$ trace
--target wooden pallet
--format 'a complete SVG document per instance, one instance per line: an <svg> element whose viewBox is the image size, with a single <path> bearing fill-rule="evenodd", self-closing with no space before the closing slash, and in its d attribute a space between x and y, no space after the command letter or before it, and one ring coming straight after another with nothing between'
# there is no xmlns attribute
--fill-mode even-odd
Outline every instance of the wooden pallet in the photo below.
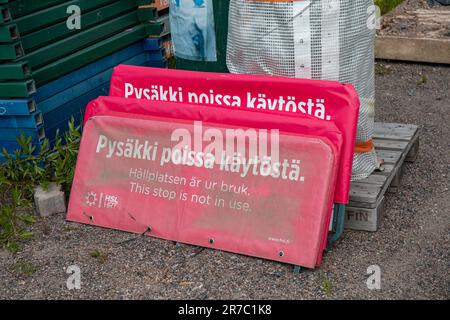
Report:
<svg viewBox="0 0 450 320"><path fill-rule="evenodd" d="M419 146L419 136L420 130L416 125L388 123L375 123L374 142L378 158L384 160L384 171L377 171L365 179L353 182L352 181L350 193L350 201L346 211L345 220L345 227L349 229L368 231L377 231L384 212L384 208L385 196L387 192L395 192L399 186L402 175L402 169L404 162L413 162L417 157Z"/></svg>

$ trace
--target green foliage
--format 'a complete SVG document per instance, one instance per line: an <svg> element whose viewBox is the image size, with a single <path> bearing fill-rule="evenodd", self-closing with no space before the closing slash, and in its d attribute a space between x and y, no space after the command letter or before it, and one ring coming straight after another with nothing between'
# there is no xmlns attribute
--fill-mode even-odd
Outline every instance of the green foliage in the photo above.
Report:
<svg viewBox="0 0 450 320"><path fill-rule="evenodd" d="M400 4L404 0L375 0L374 2L379 8L380 6L381 14L383 15L390 11Z"/></svg>
<svg viewBox="0 0 450 320"><path fill-rule="evenodd" d="M327 299L330 299L331 296L332 284L331 280L327 277L325 276L323 279L323 286L325 293Z"/></svg>
<svg viewBox="0 0 450 320"><path fill-rule="evenodd" d="M29 226L35 222L33 211L33 199L34 189L38 186L42 186L45 190L52 181L62 185L64 191L69 192L73 178L81 134L80 127L75 127L73 118L69 123L69 130L62 137L58 132L54 148L50 148L48 141L44 142L38 152L32 142L32 137L27 138L22 134L17 140L19 148L10 154L4 149L3 154L5 161L0 167L0 246L12 252L17 252L19 248L19 242L33 237L33 233L29 230Z"/></svg>
<svg viewBox="0 0 450 320"><path fill-rule="evenodd" d="M57 132L55 145L53 149L49 154L47 160L52 176L51 180L61 185L63 189L66 193L69 193L73 181L76 163L78 155L79 145L81 134L80 127L75 127L73 119L69 123L69 131L65 132L63 137L60 136L59 131Z"/></svg>
<svg viewBox="0 0 450 320"><path fill-rule="evenodd" d="M418 82L417 81L417 85L425 85L428 81L428 77L424 74L422 74Z"/></svg>
<svg viewBox="0 0 450 320"><path fill-rule="evenodd" d="M107 258L108 258L108 254L107 253L102 251L98 249L96 249L92 251L88 254L93 258L98 259L100 263L102 263L106 262Z"/></svg>

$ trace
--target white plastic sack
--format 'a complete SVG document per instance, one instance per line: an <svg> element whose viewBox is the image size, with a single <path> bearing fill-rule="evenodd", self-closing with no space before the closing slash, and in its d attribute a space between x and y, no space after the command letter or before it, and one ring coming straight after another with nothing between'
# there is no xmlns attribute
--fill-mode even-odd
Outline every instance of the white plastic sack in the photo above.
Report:
<svg viewBox="0 0 450 320"><path fill-rule="evenodd" d="M357 144L365 144L372 139L374 124L374 43L375 29L370 27L372 0L312 0L296 1L230 0L229 28L227 54L227 65L231 73L260 74L317 79L335 80L353 84L358 92L361 102L357 136ZM370 175L376 167L376 155L373 148L370 152L355 152L352 179L355 180L364 178Z"/></svg>
<svg viewBox="0 0 450 320"><path fill-rule="evenodd" d="M214 17L212 0L170 0L170 17L172 40L176 56L184 59L198 61L217 61L215 32L214 25Z"/></svg>

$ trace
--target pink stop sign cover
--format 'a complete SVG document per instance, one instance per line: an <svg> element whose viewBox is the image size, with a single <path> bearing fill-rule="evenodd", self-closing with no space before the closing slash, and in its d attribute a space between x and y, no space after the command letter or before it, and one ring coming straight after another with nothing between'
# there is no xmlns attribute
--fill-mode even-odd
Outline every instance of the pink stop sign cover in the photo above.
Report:
<svg viewBox="0 0 450 320"><path fill-rule="evenodd" d="M341 132L343 137L340 159L339 177L334 197L336 203L347 204L349 199L350 182L359 110L359 99L357 93L352 85L334 81L330 81L254 75L214 73L120 65L113 70L109 94L110 96L164 103L171 102L170 106L176 104L181 104L186 107L197 105L204 107L214 107L215 111L225 118L236 111L243 110L266 115L268 124L272 115L279 115L296 119L311 119L333 122Z"/></svg>
<svg viewBox="0 0 450 320"><path fill-rule="evenodd" d="M279 132L279 170L266 171L261 164L246 162L245 158L233 164L208 157L204 146L197 150L175 148L174 132L182 132L193 137L199 133L198 123L185 119L150 116L93 115L85 124L67 216L68 220L137 233L144 233L149 236L213 248L312 268L320 263L323 247L323 240L327 232L338 165L339 148L333 145L329 139L311 134ZM202 137L212 131L225 139L228 130L243 128L225 124L203 121L201 125ZM270 136L267 143L272 143Z"/></svg>

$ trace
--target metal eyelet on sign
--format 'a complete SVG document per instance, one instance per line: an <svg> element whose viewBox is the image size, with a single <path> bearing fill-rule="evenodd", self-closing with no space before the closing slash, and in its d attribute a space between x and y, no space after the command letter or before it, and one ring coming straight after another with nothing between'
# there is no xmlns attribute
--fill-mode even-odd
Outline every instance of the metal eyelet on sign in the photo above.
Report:
<svg viewBox="0 0 450 320"><path fill-rule="evenodd" d="M94 219L94 216L90 215L89 215L84 211L83 210L83 215L87 217L91 223Z"/></svg>
<svg viewBox="0 0 450 320"><path fill-rule="evenodd" d="M278 257L283 257L284 256L284 252L283 251L279 251L278 255L280 256Z"/></svg>
<svg viewBox="0 0 450 320"><path fill-rule="evenodd" d="M213 240L215 239L211 238L210 237L209 242L212 246L213 245L215 241Z"/></svg>

